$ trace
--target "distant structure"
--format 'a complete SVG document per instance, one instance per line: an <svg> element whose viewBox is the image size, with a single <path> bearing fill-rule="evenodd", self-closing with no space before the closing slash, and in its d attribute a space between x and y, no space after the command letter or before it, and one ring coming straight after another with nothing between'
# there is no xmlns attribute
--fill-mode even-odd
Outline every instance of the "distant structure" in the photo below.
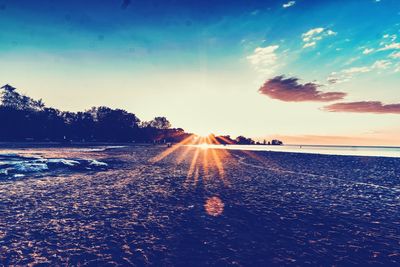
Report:
<svg viewBox="0 0 400 267"><path fill-rule="evenodd" d="M283 142L279 140L275 139L274 138L271 142L271 145L283 145Z"/></svg>
<svg viewBox="0 0 400 267"><path fill-rule="evenodd" d="M274 139L270 141L263 140L263 143L261 144L266 145L283 145L283 142L279 140L275 139Z"/></svg>
<svg viewBox="0 0 400 267"><path fill-rule="evenodd" d="M275 139L268 141L264 139L262 143L258 142L256 143L257 145L272 146L279 146L283 145L283 142L281 140Z"/></svg>

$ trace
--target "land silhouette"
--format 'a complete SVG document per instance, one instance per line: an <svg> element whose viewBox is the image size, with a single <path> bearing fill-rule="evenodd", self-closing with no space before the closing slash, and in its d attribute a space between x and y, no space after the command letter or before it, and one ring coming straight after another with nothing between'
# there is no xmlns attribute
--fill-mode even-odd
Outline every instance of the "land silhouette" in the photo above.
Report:
<svg viewBox="0 0 400 267"><path fill-rule="evenodd" d="M114 109L104 106L96 107L80 112L61 111L55 108L47 107L41 99L37 100L18 92L16 88L8 84L1 87L0 96L0 124L2 127L0 134L0 141L18 142L22 141L77 142L115 142L156 143L179 142L192 135L181 128L172 128L170 121L166 117L160 116L148 121L142 121L134 114L122 109ZM242 136L232 139L228 134L210 139L210 143L227 144L260 144L252 139Z"/></svg>

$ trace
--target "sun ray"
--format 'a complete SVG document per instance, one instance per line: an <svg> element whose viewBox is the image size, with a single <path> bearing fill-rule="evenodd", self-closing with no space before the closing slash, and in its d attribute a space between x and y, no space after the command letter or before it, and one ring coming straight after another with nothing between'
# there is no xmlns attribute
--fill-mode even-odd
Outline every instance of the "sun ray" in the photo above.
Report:
<svg viewBox="0 0 400 267"><path fill-rule="evenodd" d="M190 135L190 136L186 138L180 142L169 148L160 154L154 157L149 161L153 162L157 162L163 159L181 147L188 144L192 142L192 144L195 137L195 135Z"/></svg>
<svg viewBox="0 0 400 267"><path fill-rule="evenodd" d="M217 140L217 139L214 135L210 135L210 138L213 143L220 145L221 143L221 142ZM222 153L226 155L226 156L230 156L230 154L228 150L226 149L221 149ZM229 140L223 137L218 137L220 138L224 141L230 144L231 144L233 143Z"/></svg>
<svg viewBox="0 0 400 267"><path fill-rule="evenodd" d="M188 137L172 147L167 149L152 159L155 162L159 161L176 152L178 148L184 147L176 156L176 161L178 165L185 160L193 149L193 153L187 173L186 179L184 183L185 187L192 185L197 186L201 174L203 182L211 182L212 180L210 174L215 172L216 176L212 179L220 179L225 186L231 186L227 178L226 180L226 171L224 165L224 160L227 158L232 156L228 150L215 148L211 145L221 145L221 139L223 143L233 144L228 139L221 137L216 138L213 134L206 136L200 136L192 135Z"/></svg>
<svg viewBox="0 0 400 267"><path fill-rule="evenodd" d="M178 165L179 164L182 163L182 162L186 157L192 148L193 147L188 146L186 147L185 147L184 151L179 155L176 161Z"/></svg>
<svg viewBox="0 0 400 267"><path fill-rule="evenodd" d="M225 186L226 186L230 185L228 180L225 179L225 171L222 163L221 160L218 155L216 150L215 149L211 149L211 153L213 157L214 161L215 164L218 170L219 177L223 182Z"/></svg>
<svg viewBox="0 0 400 267"><path fill-rule="evenodd" d="M203 169L205 176L204 174L205 179L209 173L209 169L208 154L208 149L203 149L202 154L203 152Z"/></svg>
<svg viewBox="0 0 400 267"><path fill-rule="evenodd" d="M188 171L185 183L189 183L190 180L193 176L193 181L195 186L196 186L198 177L198 169L196 165L200 150L199 148L196 148ZM194 173L194 177L193 175Z"/></svg>

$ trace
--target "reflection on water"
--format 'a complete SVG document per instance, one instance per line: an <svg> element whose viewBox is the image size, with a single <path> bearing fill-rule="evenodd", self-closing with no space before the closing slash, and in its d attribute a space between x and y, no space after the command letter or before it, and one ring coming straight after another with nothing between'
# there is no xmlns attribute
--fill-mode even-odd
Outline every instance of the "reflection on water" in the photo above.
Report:
<svg viewBox="0 0 400 267"><path fill-rule="evenodd" d="M207 199L205 205L204 203L204 207L208 215L216 217L222 214L224 210L224 204L220 198L215 196Z"/></svg>

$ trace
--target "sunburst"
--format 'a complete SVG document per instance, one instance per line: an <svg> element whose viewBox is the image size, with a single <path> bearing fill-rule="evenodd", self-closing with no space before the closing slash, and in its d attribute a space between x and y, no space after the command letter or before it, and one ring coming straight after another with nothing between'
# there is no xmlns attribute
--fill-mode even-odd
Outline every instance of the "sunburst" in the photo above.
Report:
<svg viewBox="0 0 400 267"><path fill-rule="evenodd" d="M175 152L175 162L179 164L186 160L190 152L193 151L192 156L187 174L187 178L185 184L189 185L192 184L196 186L199 180L200 174L203 174L203 182L208 179L211 179L209 175L216 173L216 178L222 181L225 186L230 186L229 182L226 178L226 174L223 162L226 158L231 157L230 153L224 149L217 149L213 146L222 144L214 135L211 134L206 136L202 136L192 135L162 152L153 158L152 157L152 162L157 162L162 160L171 155ZM211 170L215 170L216 171L211 173Z"/></svg>
<svg viewBox="0 0 400 267"><path fill-rule="evenodd" d="M160 153L151 160L153 162L161 161L170 156L176 164L180 164L184 161L188 161L188 169L184 185L185 188L192 187L197 187L200 181L204 184L207 183L221 182L226 187L230 187L230 183L226 176L226 172L224 164L228 159L232 157L228 150L217 147L221 144L220 139L224 144L231 143L227 140L217 138L211 134L206 136L202 136L192 135ZM224 209L224 204L220 197L216 196L210 196L205 201L204 208L206 213L211 216L218 216L222 214ZM192 155L190 159L188 156Z"/></svg>

